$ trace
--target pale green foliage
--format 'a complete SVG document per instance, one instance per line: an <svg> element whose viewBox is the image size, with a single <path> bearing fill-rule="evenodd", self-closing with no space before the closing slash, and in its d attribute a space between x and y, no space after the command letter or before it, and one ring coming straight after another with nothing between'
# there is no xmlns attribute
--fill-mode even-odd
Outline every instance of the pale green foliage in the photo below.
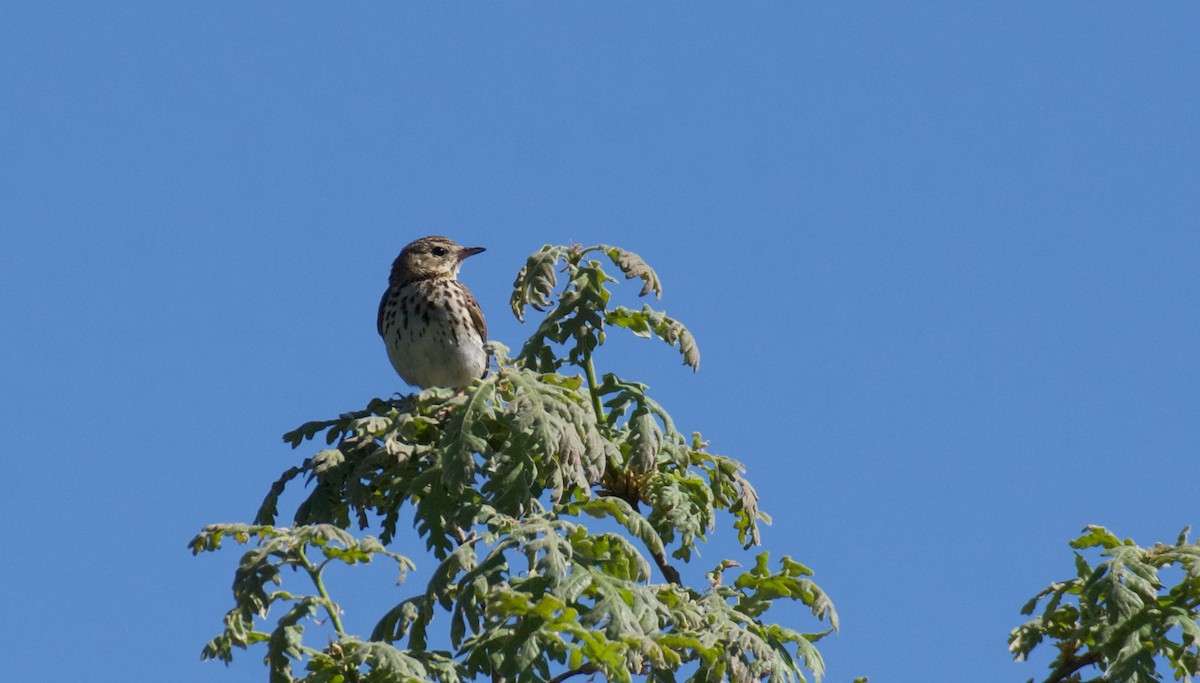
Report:
<svg viewBox="0 0 1200 683"><path fill-rule="evenodd" d="M311 422L284 436L295 447L322 434L328 447L285 472L266 497L253 525L211 525L192 541L193 552L215 550L225 536L259 543L245 554L235 579L234 604L224 631L205 648L204 657L230 660L232 649L265 642L272 681L293 681L292 665L304 662L307 681L494 680L540 682L575 673L596 673L608 680L674 681L682 666L692 663L690 680L804 680L803 667L820 677L824 665L813 643L837 626L834 608L803 566L785 556L774 570L763 552L752 566L727 583L723 574L738 564L721 561L704 589L684 587L670 557L687 562L724 513L745 546L757 545L764 515L739 461L710 452L698 433L685 437L644 386L609 373L598 378L593 359L609 326L660 339L679 350L686 364L696 369L700 358L694 339L680 323L647 306L639 311L609 306L611 277L588 254L603 255L629 278L642 280L641 295L663 291L657 276L639 256L614 247L547 247L531 256L515 281L512 307L519 318L529 306L546 313L518 357L510 359L504 346L492 344L499 369L463 391L436 388L393 400L374 399L365 408L328 421ZM320 574L327 562L360 563L382 554L407 571L410 561L388 551L406 505L437 564L425 589L389 608L366 641L345 633ZM832 628L807 634L761 619L776 599L797 600ZM289 529L275 526L280 495L301 474L311 486ZM323 648L303 644L304 622L328 614L338 638ZM304 571L316 592L310 595L274 590L286 565ZM451 650L430 650L430 624L438 613L449 615L445 637ZM623 533L590 531L582 522L590 518L611 520ZM269 631L256 630L274 606L284 610ZM379 529L379 540L354 538L345 529ZM320 564L307 560L310 547L323 553Z"/></svg>
<svg viewBox="0 0 1200 683"><path fill-rule="evenodd" d="M526 306L542 311L551 305L551 297L558 283L556 268L561 260L568 280L558 298L558 303L550 310L523 348L520 357L529 366L545 372L555 371L567 363L582 366L595 348L604 342L604 327L606 323L626 328L643 337L654 335L679 348L686 364L697 370L699 363L699 352L692 336L680 323L647 306L638 312L622 307L608 308L610 296L606 283L617 282L604 271L600 262L583 259L589 254L598 252L607 256L629 279L640 278L643 282L640 297L652 292L659 298L662 293L661 283L652 269L636 254L605 244L587 248L547 246L531 256L516 278L510 303L514 314L523 321ZM570 345L565 358L557 355L549 343Z"/></svg>
<svg viewBox="0 0 1200 683"><path fill-rule="evenodd" d="M1059 653L1045 682L1117 681L1139 683L1164 680L1157 670L1160 661L1165 661L1176 680L1191 681L1200 668L1200 543L1188 543L1186 527L1174 545L1157 544L1149 548L1138 547L1129 539L1121 540L1102 526L1088 526L1084 534L1070 543L1074 549L1102 548L1101 556L1106 558L1093 568L1079 551L1075 553L1076 578L1050 584L1023 607L1022 614L1033 615L1042 600L1046 600L1039 615L1010 633L1009 650L1021 661L1046 637L1052 640ZM1172 567L1183 576L1170 588L1163 583L1161 570ZM1088 669L1096 676L1084 678Z"/></svg>

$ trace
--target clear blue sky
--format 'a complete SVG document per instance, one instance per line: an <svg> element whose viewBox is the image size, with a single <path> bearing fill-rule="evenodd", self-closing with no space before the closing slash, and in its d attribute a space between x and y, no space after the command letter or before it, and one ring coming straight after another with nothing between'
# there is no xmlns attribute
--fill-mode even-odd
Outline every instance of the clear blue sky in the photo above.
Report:
<svg viewBox="0 0 1200 683"><path fill-rule="evenodd" d="M330 417L402 388L375 333L375 310L393 256L410 239L434 232L487 248L462 273L483 304L494 338L517 347L527 332L507 311L508 289L525 256L545 243L612 243L641 253L666 283L663 307L692 328L704 358L693 376L669 349L640 340L616 344L606 367L646 381L685 431L702 430L717 451L743 459L774 521L765 545L809 564L840 610L844 630L823 644L831 681L910 683L945 680L1024 681L1042 669L1009 662L1005 641L1029 595L1073 570L1066 542L1090 522L1150 544L1200 521L1197 493L1200 429L1200 5L1194 2L634 3L41 2L0 5L0 413L5 431L0 519L7 531L0 569L6 678L16 681L263 681L258 651L229 667L198 661L200 646L219 629L238 552L192 559L184 545L204 523L249 520L274 476L309 452L290 452L278 435L306 420ZM418 588L344 574L345 582L395 603ZM707 568L735 547L725 526L700 561ZM350 614L350 627L367 632L376 614ZM786 609L778 614L801 629L813 623ZM396 549L428 564L415 541Z"/></svg>

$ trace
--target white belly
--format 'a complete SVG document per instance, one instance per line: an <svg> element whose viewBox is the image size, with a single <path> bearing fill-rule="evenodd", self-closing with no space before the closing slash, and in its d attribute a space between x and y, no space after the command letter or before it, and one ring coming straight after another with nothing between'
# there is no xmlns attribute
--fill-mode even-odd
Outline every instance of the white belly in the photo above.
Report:
<svg viewBox="0 0 1200 683"><path fill-rule="evenodd" d="M455 342L446 335L426 335L421 336L400 338L397 343L388 345L388 354L393 366L404 381L411 385L425 388L434 386L459 387L465 386L475 379L483 376L487 363L487 357L479 337Z"/></svg>
<svg viewBox="0 0 1200 683"><path fill-rule="evenodd" d="M384 337L390 362L403 380L409 384L423 388L436 386L461 387L470 384L474 379L482 377L487 366L487 355L483 348L484 341L471 324L465 312L452 321L450 312L443 306L428 308L428 321L412 319L406 327L397 316L386 316Z"/></svg>

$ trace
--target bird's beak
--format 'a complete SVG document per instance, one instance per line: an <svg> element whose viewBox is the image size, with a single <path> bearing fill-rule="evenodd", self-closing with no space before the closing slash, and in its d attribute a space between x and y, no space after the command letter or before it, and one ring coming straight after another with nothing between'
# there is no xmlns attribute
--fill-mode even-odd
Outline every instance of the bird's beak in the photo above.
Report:
<svg viewBox="0 0 1200 683"><path fill-rule="evenodd" d="M462 248L457 255L460 262L471 256L478 254L486 250L482 247L472 247L468 248Z"/></svg>

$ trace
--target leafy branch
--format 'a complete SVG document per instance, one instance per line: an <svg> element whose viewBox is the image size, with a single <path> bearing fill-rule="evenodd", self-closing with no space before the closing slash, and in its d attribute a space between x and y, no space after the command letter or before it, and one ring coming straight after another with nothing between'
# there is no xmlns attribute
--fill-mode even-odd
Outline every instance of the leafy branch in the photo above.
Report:
<svg viewBox="0 0 1200 683"><path fill-rule="evenodd" d="M272 680L292 681L292 662L305 661L308 681L407 680L457 681L485 677L510 683L561 681L576 675L600 673L608 680L673 681L680 666L696 663L693 680L804 680L804 667L820 678L824 667L814 643L838 626L832 603L810 579L811 571L785 556L773 571L764 552L728 585L723 576L738 563L726 560L711 574L707 590L686 587L669 558L688 563L724 512L746 548L759 544L759 523L768 521L739 461L712 452L697 432L685 437L643 384L598 371L596 354L609 326L660 339L680 351L685 364L696 370L700 353L684 325L647 305L640 310L609 306L611 278L591 255L604 256L629 279L641 280L640 296L663 293L659 278L638 255L615 247L545 247L530 257L515 281L511 305L519 319L529 307L546 314L514 359L501 344L491 344L500 370L462 390L431 389L392 400L372 399L365 408L303 425L283 437L294 447L319 438L328 446L283 472L264 498L253 525L210 525L192 541L193 552L216 550L225 536L259 545L245 553L234 580L234 605L223 632L205 647L204 657L230 661L233 649L265 642ZM399 563L402 576L412 563L387 550L406 511L438 564L424 589L387 609L366 641L345 632L339 611L322 578L329 562L363 563L381 554ZM831 628L803 634L762 619L777 599L799 600ZM297 480L309 487L289 529L276 526L282 494ZM303 645L304 622L323 612L337 638L322 649ZM301 595L267 587L281 584L283 566L306 577L313 591ZM448 650L430 650L430 628L437 614L448 615ZM589 531L585 518L610 519L622 533ZM273 606L286 607L270 631L255 630ZM380 537L357 540L346 529L377 527Z"/></svg>
<svg viewBox="0 0 1200 683"><path fill-rule="evenodd" d="M1079 551L1075 553L1076 578L1051 584L1023 606L1021 613L1032 616L1044 599L1041 613L1012 631L1008 645L1016 660L1024 660L1046 638L1052 639L1059 652L1044 683L1082 681L1082 671L1092 666L1102 673L1088 681L1114 680L1138 683L1162 680L1157 673L1159 660L1165 660L1177 680L1190 681L1200 668L1200 543L1189 543L1187 527L1180 534L1175 545L1157 544L1149 548L1138 547L1129 539L1122 540L1103 527L1090 526L1070 544L1076 551L1097 548L1104 559L1093 568ZM1162 570L1176 566L1184 573L1178 584L1168 587L1162 582Z"/></svg>
<svg viewBox="0 0 1200 683"><path fill-rule="evenodd" d="M268 649L266 657L273 681L292 681L291 661L306 657L320 657L321 651L303 646L304 620L314 618L317 610L324 610L340 640L347 637L340 618L340 610L327 591L323 579L325 567L335 560L349 565L369 563L376 554L397 562L400 582L414 565L406 558L387 550L373 537L358 539L342 529L328 525L305 526L288 529L259 525L219 524L206 527L189 544L194 554L219 550L227 537L243 545L255 539L257 546L244 554L235 575L233 589L236 605L225 617L225 630L204 647L201 658L231 662L233 647L244 649L252 644L266 642ZM282 584L282 571L284 567L303 571L317 591L317 595L301 595L269 587ZM275 604L292 605L277 621L275 629L269 633L255 630L255 618L266 618ZM324 559L315 564L309 559L308 548L319 550Z"/></svg>
<svg viewBox="0 0 1200 683"><path fill-rule="evenodd" d="M516 278L510 305L517 318L523 321L526 308L530 308L547 313L516 359L525 366L547 372L556 371L566 364L584 367L591 352L605 340L605 323L625 328L642 337L656 336L671 345L679 347L684 363L697 371L700 357L695 340L682 324L647 306L637 312L620 306L610 311L608 305L611 295L606 284L618 281L605 273L600 262L584 258L590 253L601 253L622 271L626 279L641 279L643 284L639 297L652 293L661 298L662 286L656 273L635 253L606 245L575 247L547 246L530 256ZM567 283L552 304L559 277L556 268L560 264ZM566 357L560 357L551 345L567 345Z"/></svg>

